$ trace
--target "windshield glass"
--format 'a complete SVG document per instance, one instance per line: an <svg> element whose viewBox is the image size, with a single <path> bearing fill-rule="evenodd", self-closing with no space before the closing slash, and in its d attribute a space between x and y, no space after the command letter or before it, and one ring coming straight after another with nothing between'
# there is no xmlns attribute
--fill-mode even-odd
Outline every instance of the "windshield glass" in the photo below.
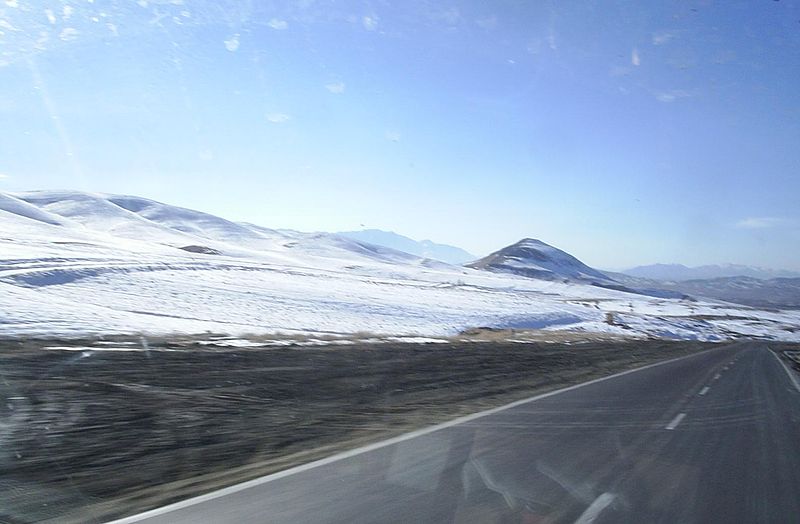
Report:
<svg viewBox="0 0 800 524"><path fill-rule="evenodd" d="M105 522L121 518L167 522L679 522L787 521L800 513L800 403L800 147L800 5L797 1L579 2L472 1L0 0L0 399L0 521Z"/></svg>

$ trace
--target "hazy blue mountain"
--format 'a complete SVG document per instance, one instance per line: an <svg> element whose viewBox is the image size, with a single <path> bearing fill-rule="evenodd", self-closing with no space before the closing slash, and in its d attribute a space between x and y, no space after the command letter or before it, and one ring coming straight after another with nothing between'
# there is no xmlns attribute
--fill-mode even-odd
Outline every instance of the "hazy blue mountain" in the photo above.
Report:
<svg viewBox="0 0 800 524"><path fill-rule="evenodd" d="M621 273L607 272L607 275L623 285L638 288L660 289L689 295L694 297L721 300L755 307L789 309L800 309L800 278L789 278L785 277L769 279L763 279L746 276L724 277L705 279L679 280L660 280L635 277Z"/></svg>
<svg viewBox="0 0 800 524"><path fill-rule="evenodd" d="M690 267L680 264L654 264L635 267L621 272L632 277L669 281L679 281L736 277L746 277L760 279L787 278L800 277L800 273L786 270L776 270L736 264L707 265L694 267Z"/></svg>
<svg viewBox="0 0 800 524"><path fill-rule="evenodd" d="M386 247L423 257L459 265L476 259L477 257L458 247L449 245L436 243L429 240L417 241L405 236L389 231L374 229L367 230L342 232L336 234L363 242Z"/></svg>

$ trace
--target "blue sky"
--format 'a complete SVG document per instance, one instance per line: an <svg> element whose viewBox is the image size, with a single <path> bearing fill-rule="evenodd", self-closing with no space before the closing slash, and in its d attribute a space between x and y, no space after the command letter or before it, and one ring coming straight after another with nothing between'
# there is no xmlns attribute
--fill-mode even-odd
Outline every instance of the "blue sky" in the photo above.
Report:
<svg viewBox="0 0 800 524"><path fill-rule="evenodd" d="M713 263L732 262L800 270L800 5L796 2L660 2L389 1L197 2L191 0L122 2L31 2L3 0L0 13L0 190L69 189L134 194L267 226L311 230L390 229L410 236L455 244L481 255L524 237L538 237L602 268L619 268L651 262Z"/></svg>

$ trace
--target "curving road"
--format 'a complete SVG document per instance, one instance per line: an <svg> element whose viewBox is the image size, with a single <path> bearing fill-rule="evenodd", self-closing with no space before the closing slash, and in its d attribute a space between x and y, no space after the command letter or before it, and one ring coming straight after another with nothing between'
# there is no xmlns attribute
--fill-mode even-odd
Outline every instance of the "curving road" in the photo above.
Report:
<svg viewBox="0 0 800 524"><path fill-rule="evenodd" d="M240 523L493 522L533 523L690 522L800 522L800 393L796 379L765 344L747 342L705 352L561 390L380 443L126 519L115 523Z"/></svg>

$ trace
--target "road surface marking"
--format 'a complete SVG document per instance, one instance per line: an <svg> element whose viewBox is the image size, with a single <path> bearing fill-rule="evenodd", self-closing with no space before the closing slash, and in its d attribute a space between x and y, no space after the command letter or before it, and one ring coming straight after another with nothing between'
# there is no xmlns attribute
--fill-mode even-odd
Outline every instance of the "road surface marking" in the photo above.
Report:
<svg viewBox="0 0 800 524"><path fill-rule="evenodd" d="M721 376L718 372L713 378L713 380L718 380Z"/></svg>
<svg viewBox="0 0 800 524"><path fill-rule="evenodd" d="M575 522L575 524L591 524L600 514L600 513L614 501L615 497L614 495L606 492L597 497L592 503L580 516Z"/></svg>
<svg viewBox="0 0 800 524"><path fill-rule="evenodd" d="M701 396L706 394L709 390L710 389L709 386L705 386L699 393Z"/></svg>
<svg viewBox="0 0 800 524"><path fill-rule="evenodd" d="M680 413L664 428L668 430L672 430L674 429L679 425L686 415L686 413Z"/></svg>
<svg viewBox="0 0 800 524"><path fill-rule="evenodd" d="M800 385L797 380L794 374L786 364L784 363L782 358L777 355L773 350L769 350L772 354L778 361L784 369L795 388L800 392Z"/></svg>
<svg viewBox="0 0 800 524"><path fill-rule="evenodd" d="M128 524L144 520L252 488L276 480L342 460L392 445L440 430L468 422L512 408L593 384L609 380L640 371L705 354L716 349L712 349L646 365L549 392L494 408L462 417L446 422L400 435L386 440L377 442L294 467L245 482L237 484L212 492L124 518L109 522L106 524Z"/></svg>

